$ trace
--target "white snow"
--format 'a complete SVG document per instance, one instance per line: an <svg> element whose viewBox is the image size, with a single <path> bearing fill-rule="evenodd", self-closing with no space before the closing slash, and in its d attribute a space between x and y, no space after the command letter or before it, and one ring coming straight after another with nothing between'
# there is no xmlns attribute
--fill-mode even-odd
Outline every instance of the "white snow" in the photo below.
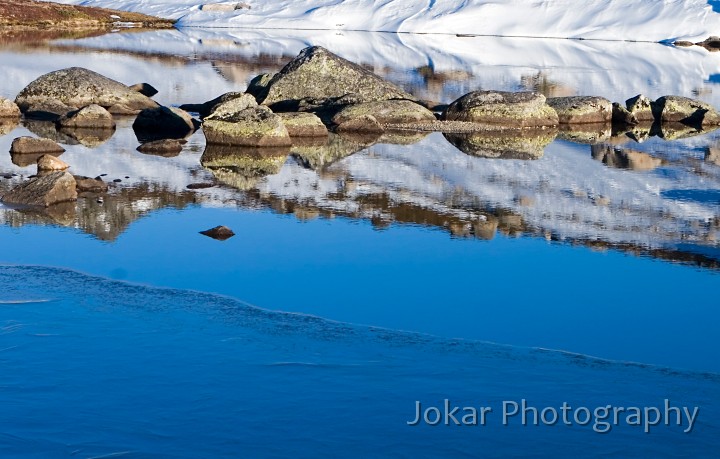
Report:
<svg viewBox="0 0 720 459"><path fill-rule="evenodd" d="M345 30L510 36L656 41L680 39L703 39L711 35L720 35L720 15L707 0L431 0L427 1L407 0L278 0L274 1L248 0L241 2L251 7L232 10L216 11L200 8L204 4L227 4L232 2L185 0L57 0L61 3L104 7L145 13L167 18L177 19L179 26L239 28L272 28L314 30Z"/></svg>

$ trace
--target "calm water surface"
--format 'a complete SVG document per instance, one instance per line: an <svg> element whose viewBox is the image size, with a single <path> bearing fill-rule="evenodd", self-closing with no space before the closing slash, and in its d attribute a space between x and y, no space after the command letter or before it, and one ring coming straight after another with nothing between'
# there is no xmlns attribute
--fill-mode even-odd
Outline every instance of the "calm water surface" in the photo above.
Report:
<svg viewBox="0 0 720 459"><path fill-rule="evenodd" d="M679 126L641 127L626 133L595 126L583 132L552 132L524 138L391 134L377 138L331 137L329 143L262 152L206 146L201 131L191 136L182 153L170 158L140 154L131 119L123 119L112 137L55 131L54 126L30 121L1 127L0 152L20 135L51 137L64 144L72 173L120 180L100 205L94 195L41 213L0 207L0 403L0 456L9 457L528 457L517 446L532 444L536 457L608 456L711 457L720 449L719 310L715 297L720 283L720 132L699 132ZM34 78L55 69L80 64L129 84L145 80L162 90L156 98L164 104L198 103L231 90L240 90L258 73L277 70L307 44L320 44L361 63L426 99L447 103L471 89L540 90L549 95L594 94L620 101L641 91L651 96L676 93L716 103L718 56L648 44L613 44L491 39L483 56L470 50L479 44L457 39L444 52L422 38L389 35L299 36L284 33L191 30L4 45L1 96L12 97ZM588 426L502 426L501 402L523 399L537 406L661 406L666 398L679 406L698 406L701 412L691 434L677 426L657 426L649 433L623 424L602 435ZM409 426L416 402L440 405L445 398L461 405L496 407L486 426ZM33 158L0 156L0 191L35 173ZM238 234L220 243L197 232L223 223ZM623 77L617 70L629 55L644 55ZM189 190L190 183L211 183L211 188Z"/></svg>

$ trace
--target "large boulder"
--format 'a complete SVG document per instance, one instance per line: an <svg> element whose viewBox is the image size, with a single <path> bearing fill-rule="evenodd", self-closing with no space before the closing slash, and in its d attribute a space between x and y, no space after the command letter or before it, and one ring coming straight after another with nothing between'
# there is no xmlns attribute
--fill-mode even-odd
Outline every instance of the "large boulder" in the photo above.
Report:
<svg viewBox="0 0 720 459"><path fill-rule="evenodd" d="M145 109L138 114L132 126L139 139L154 140L172 138L183 138L196 130L196 123L190 114L179 108L160 106L160 107Z"/></svg>
<svg viewBox="0 0 720 459"><path fill-rule="evenodd" d="M44 138L37 138L25 136L14 139L11 145L11 149L10 150L11 154L46 154L44 153L56 154L63 153L65 149L52 140Z"/></svg>
<svg viewBox="0 0 720 459"><path fill-rule="evenodd" d="M573 96L569 97L562 97L548 98L547 103L557 112L560 124L606 123L611 121L613 114L612 103L607 99L595 96Z"/></svg>
<svg viewBox="0 0 720 459"><path fill-rule="evenodd" d="M435 115L428 109L414 102L407 100L389 100L387 101L376 101L350 105L342 109L334 116L332 120L335 124L340 125L348 121L367 115L372 115L381 125L393 124L418 123L436 121Z"/></svg>
<svg viewBox="0 0 720 459"><path fill-rule="evenodd" d="M62 202L73 201L77 199L76 183L74 178L70 173L61 171L35 177L17 186L2 196L2 202L15 205L46 207Z"/></svg>
<svg viewBox="0 0 720 459"><path fill-rule="evenodd" d="M512 128L531 127L554 126L558 125L558 115L546 102L546 98L541 94L532 92L474 91L463 96L450 104L443 114L442 119L449 121L462 121L473 122Z"/></svg>
<svg viewBox="0 0 720 459"><path fill-rule="evenodd" d="M291 137L328 137L328 130L322 122L319 117L311 113L298 112L296 113L280 113L278 115L282 120Z"/></svg>
<svg viewBox="0 0 720 459"><path fill-rule="evenodd" d="M290 137L282 119L268 108L263 106L248 108L236 113L208 116L203 123L203 131L208 143L254 147L279 147L291 145Z"/></svg>
<svg viewBox="0 0 720 459"><path fill-rule="evenodd" d="M0 118L18 118L21 113L19 107L13 102L4 98L0 97Z"/></svg>
<svg viewBox="0 0 720 459"><path fill-rule="evenodd" d="M112 115L106 109L99 105L95 104L91 104L78 110L69 113L61 117L57 121L58 127L73 128L106 129L115 129L115 122Z"/></svg>
<svg viewBox="0 0 720 459"><path fill-rule="evenodd" d="M635 118L639 122L655 121L651 106L652 102L645 95L640 94L638 95L626 100L626 108Z"/></svg>
<svg viewBox="0 0 720 459"><path fill-rule="evenodd" d="M701 101L684 97L671 95L658 98L652 105L652 109L656 120L663 122L678 122L689 125L696 126L703 126L716 125L720 124L720 115L713 106Z"/></svg>
<svg viewBox="0 0 720 459"><path fill-rule="evenodd" d="M103 107L123 106L130 110L139 111L148 108L153 108L159 106L153 100L121 83L106 77L90 70L78 67L74 67L51 72L36 79L23 89L14 100L23 112L33 105L42 103L48 100L54 100L77 109L93 104L97 104Z"/></svg>
<svg viewBox="0 0 720 459"><path fill-rule="evenodd" d="M258 101L265 105L294 108L301 99L310 97L320 99L337 98L349 93L354 93L364 102L395 99L407 99L414 100L414 97L366 69L334 54L321 46L307 47L270 80L265 89L258 95Z"/></svg>

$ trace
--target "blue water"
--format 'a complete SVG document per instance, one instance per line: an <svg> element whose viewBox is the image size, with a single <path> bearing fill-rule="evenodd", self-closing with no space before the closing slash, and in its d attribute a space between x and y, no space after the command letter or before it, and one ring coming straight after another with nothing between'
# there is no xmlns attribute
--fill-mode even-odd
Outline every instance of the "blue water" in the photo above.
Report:
<svg viewBox="0 0 720 459"><path fill-rule="evenodd" d="M137 221L114 243L103 242L70 229L30 226L19 229L0 227L0 239L13 242L3 247L2 258L5 262L62 266L112 278L229 295L265 308L311 314L334 320L428 333L449 338L476 339L508 344L566 350L600 357L720 373L720 363L716 357L720 344L716 331L720 318L720 308L711 300L720 285L720 275L714 271L627 255L613 251L603 253L535 238L511 238L499 236L491 241L449 238L445 232L408 225L377 231L368 223L341 218L300 223L293 217L261 211L192 207L182 211L164 210ZM198 230L224 223L237 231L238 235L222 243L198 234Z"/></svg>
<svg viewBox="0 0 720 459"><path fill-rule="evenodd" d="M83 275L65 270L37 267L1 267L0 288L4 300L47 300L51 301L0 305L0 404L0 456L7 457L605 457L609 455L667 457L715 457L720 436L720 381L716 375L610 362L577 355L532 350L344 324L303 315L264 311L226 297L147 287ZM623 406L662 406L665 399L678 406L697 406L700 410L692 432L682 433L689 425L654 426L645 434L643 428L621 424L604 434L596 433L590 425L523 426L518 418L510 418L507 427L502 424L502 402L518 402L522 399L539 408L568 404L572 407ZM446 398L462 406L494 406L483 426L411 426L416 400L425 405L442 404ZM518 453L518 444L532 445L532 453Z"/></svg>

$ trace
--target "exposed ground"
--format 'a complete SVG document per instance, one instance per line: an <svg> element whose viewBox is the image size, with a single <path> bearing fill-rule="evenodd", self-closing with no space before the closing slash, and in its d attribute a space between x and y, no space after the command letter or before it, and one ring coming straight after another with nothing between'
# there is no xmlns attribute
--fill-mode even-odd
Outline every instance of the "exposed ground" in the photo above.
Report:
<svg viewBox="0 0 720 459"><path fill-rule="evenodd" d="M129 23L146 28L169 28L173 26L173 21L137 13L126 12L103 8L68 5L30 0L0 0L0 34L13 31L32 29L72 30L105 29L117 27L118 23Z"/></svg>

